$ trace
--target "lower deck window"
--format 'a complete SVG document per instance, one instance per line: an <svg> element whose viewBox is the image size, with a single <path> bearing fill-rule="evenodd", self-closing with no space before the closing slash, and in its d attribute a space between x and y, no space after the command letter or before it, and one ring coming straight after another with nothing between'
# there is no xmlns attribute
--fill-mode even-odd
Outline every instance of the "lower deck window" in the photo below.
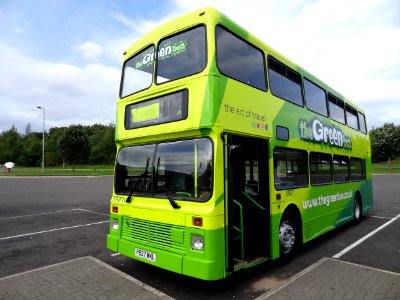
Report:
<svg viewBox="0 0 400 300"><path fill-rule="evenodd" d="M364 173L363 160L359 158L357 158L351 157L350 160L351 178L352 181L360 181L364 179Z"/></svg>
<svg viewBox="0 0 400 300"><path fill-rule="evenodd" d="M334 155L333 160L333 166L334 180L336 183L347 182L350 180L349 157L346 156Z"/></svg>
<svg viewBox="0 0 400 300"><path fill-rule="evenodd" d="M307 157L308 155L306 151L283 148L274 148L274 174L275 188L278 190L296 188L300 187L304 187L308 185L308 161Z"/></svg>
<svg viewBox="0 0 400 300"><path fill-rule="evenodd" d="M312 185L328 184L332 183L332 157L330 154L322 153L311 152L309 157L310 171L310 180Z"/></svg>

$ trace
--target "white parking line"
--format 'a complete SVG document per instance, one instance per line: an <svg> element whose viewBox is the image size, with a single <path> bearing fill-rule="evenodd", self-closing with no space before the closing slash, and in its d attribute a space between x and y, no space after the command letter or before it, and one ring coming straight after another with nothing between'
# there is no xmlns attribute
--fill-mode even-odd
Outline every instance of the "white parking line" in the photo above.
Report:
<svg viewBox="0 0 400 300"><path fill-rule="evenodd" d="M384 219L389 219L387 220L393 219L391 217L377 216L371 215L367 217L377 218Z"/></svg>
<svg viewBox="0 0 400 300"><path fill-rule="evenodd" d="M107 223L110 221L108 220L106 221L102 221L94 223L90 223L86 224L72 226L68 227L58 228L42 231L23 234L13 236L5 237L0 238L0 240L4 240L22 237L28 236L35 235L52 232L58 231L71 229L88 226L96 225L100 224Z"/></svg>
<svg viewBox="0 0 400 300"><path fill-rule="evenodd" d="M66 212L77 211L81 211L96 214L107 216L109 216L109 214L106 214L89 210L79 208L75 208L73 209L63 210L46 212L34 214L22 215L17 216L7 217L0 218L0 222L2 220L6 220L20 218L36 216L51 214L61 213Z"/></svg>
<svg viewBox="0 0 400 300"><path fill-rule="evenodd" d="M76 210L87 212L101 215L108 216L110 215L108 214L102 213L89 210L85 209L77 208Z"/></svg>
<svg viewBox="0 0 400 300"><path fill-rule="evenodd" d="M391 219L390 220L379 227L352 244L333 256L333 258L339 258L369 238L381 230L389 225L395 221L400 218L400 214L397 215L397 216Z"/></svg>
<svg viewBox="0 0 400 300"><path fill-rule="evenodd" d="M115 253L111 254L111 257L114 257L120 255L120 253Z"/></svg>
<svg viewBox="0 0 400 300"><path fill-rule="evenodd" d="M79 209L70 209L68 210L64 210L54 211L39 213L35 214L23 215L8 217L0 218L0 220L6 220L10 219L21 218L35 216L50 214L60 213L64 212L68 212L77 210Z"/></svg>

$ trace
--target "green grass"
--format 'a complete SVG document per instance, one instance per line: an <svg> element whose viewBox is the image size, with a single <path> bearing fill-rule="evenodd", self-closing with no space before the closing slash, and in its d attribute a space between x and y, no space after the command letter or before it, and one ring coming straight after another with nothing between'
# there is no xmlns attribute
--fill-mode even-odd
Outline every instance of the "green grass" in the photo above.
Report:
<svg viewBox="0 0 400 300"><path fill-rule="evenodd" d="M89 175L93 176L108 175L114 175L114 166L106 165L76 165L74 172L71 165L66 165L64 169L62 166L52 167L46 167L45 165L44 175L74 176L81 175ZM9 174L6 169L0 168L0 176L25 176L29 175L33 176L38 175L42 175L42 171L41 167L20 167L16 166L18 167L13 168Z"/></svg>
<svg viewBox="0 0 400 300"><path fill-rule="evenodd" d="M58 175L62 176L75 175L89 175L93 176L108 175L114 175L114 166L106 165L76 165L75 170L76 171L72 171L72 166L67 164L63 170L63 166L53 167L45 167L44 175ZM391 166L389 169L387 161L385 162L372 163L372 174L400 174L400 158L391 161ZM2 167L0 167L0 176L15 176L22 175L20 176L31 175L41 175L42 173L41 167L20 167L16 166L18 167L13 168L9 174L5 168L4 172Z"/></svg>
<svg viewBox="0 0 400 300"><path fill-rule="evenodd" d="M372 163L372 173L375 174L400 174L400 158L399 158L390 161L390 166L389 166L387 161L382 162Z"/></svg>

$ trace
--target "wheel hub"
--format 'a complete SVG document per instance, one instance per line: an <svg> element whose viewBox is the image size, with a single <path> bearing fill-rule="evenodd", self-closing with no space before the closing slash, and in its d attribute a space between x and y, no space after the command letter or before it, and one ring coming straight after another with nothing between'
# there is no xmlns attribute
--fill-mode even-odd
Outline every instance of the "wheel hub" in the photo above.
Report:
<svg viewBox="0 0 400 300"><path fill-rule="evenodd" d="M355 206L355 213L354 211L355 215L355 218L358 219L360 218L361 213L360 209L360 205L358 201L356 201Z"/></svg>
<svg viewBox="0 0 400 300"><path fill-rule="evenodd" d="M279 232L280 245L283 252L285 253L291 250L294 244L295 240L295 233L293 227L290 222L286 221L281 224Z"/></svg>

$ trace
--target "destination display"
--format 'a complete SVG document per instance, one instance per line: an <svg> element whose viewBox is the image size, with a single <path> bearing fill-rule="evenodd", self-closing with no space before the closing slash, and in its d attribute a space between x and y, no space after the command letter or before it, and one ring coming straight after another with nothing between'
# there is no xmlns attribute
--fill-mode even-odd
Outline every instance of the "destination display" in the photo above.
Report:
<svg viewBox="0 0 400 300"><path fill-rule="evenodd" d="M182 120L187 118L188 110L188 90L184 90L176 93L170 94L160 97L129 105L126 107L125 118L125 129L131 129L172 122Z"/></svg>

